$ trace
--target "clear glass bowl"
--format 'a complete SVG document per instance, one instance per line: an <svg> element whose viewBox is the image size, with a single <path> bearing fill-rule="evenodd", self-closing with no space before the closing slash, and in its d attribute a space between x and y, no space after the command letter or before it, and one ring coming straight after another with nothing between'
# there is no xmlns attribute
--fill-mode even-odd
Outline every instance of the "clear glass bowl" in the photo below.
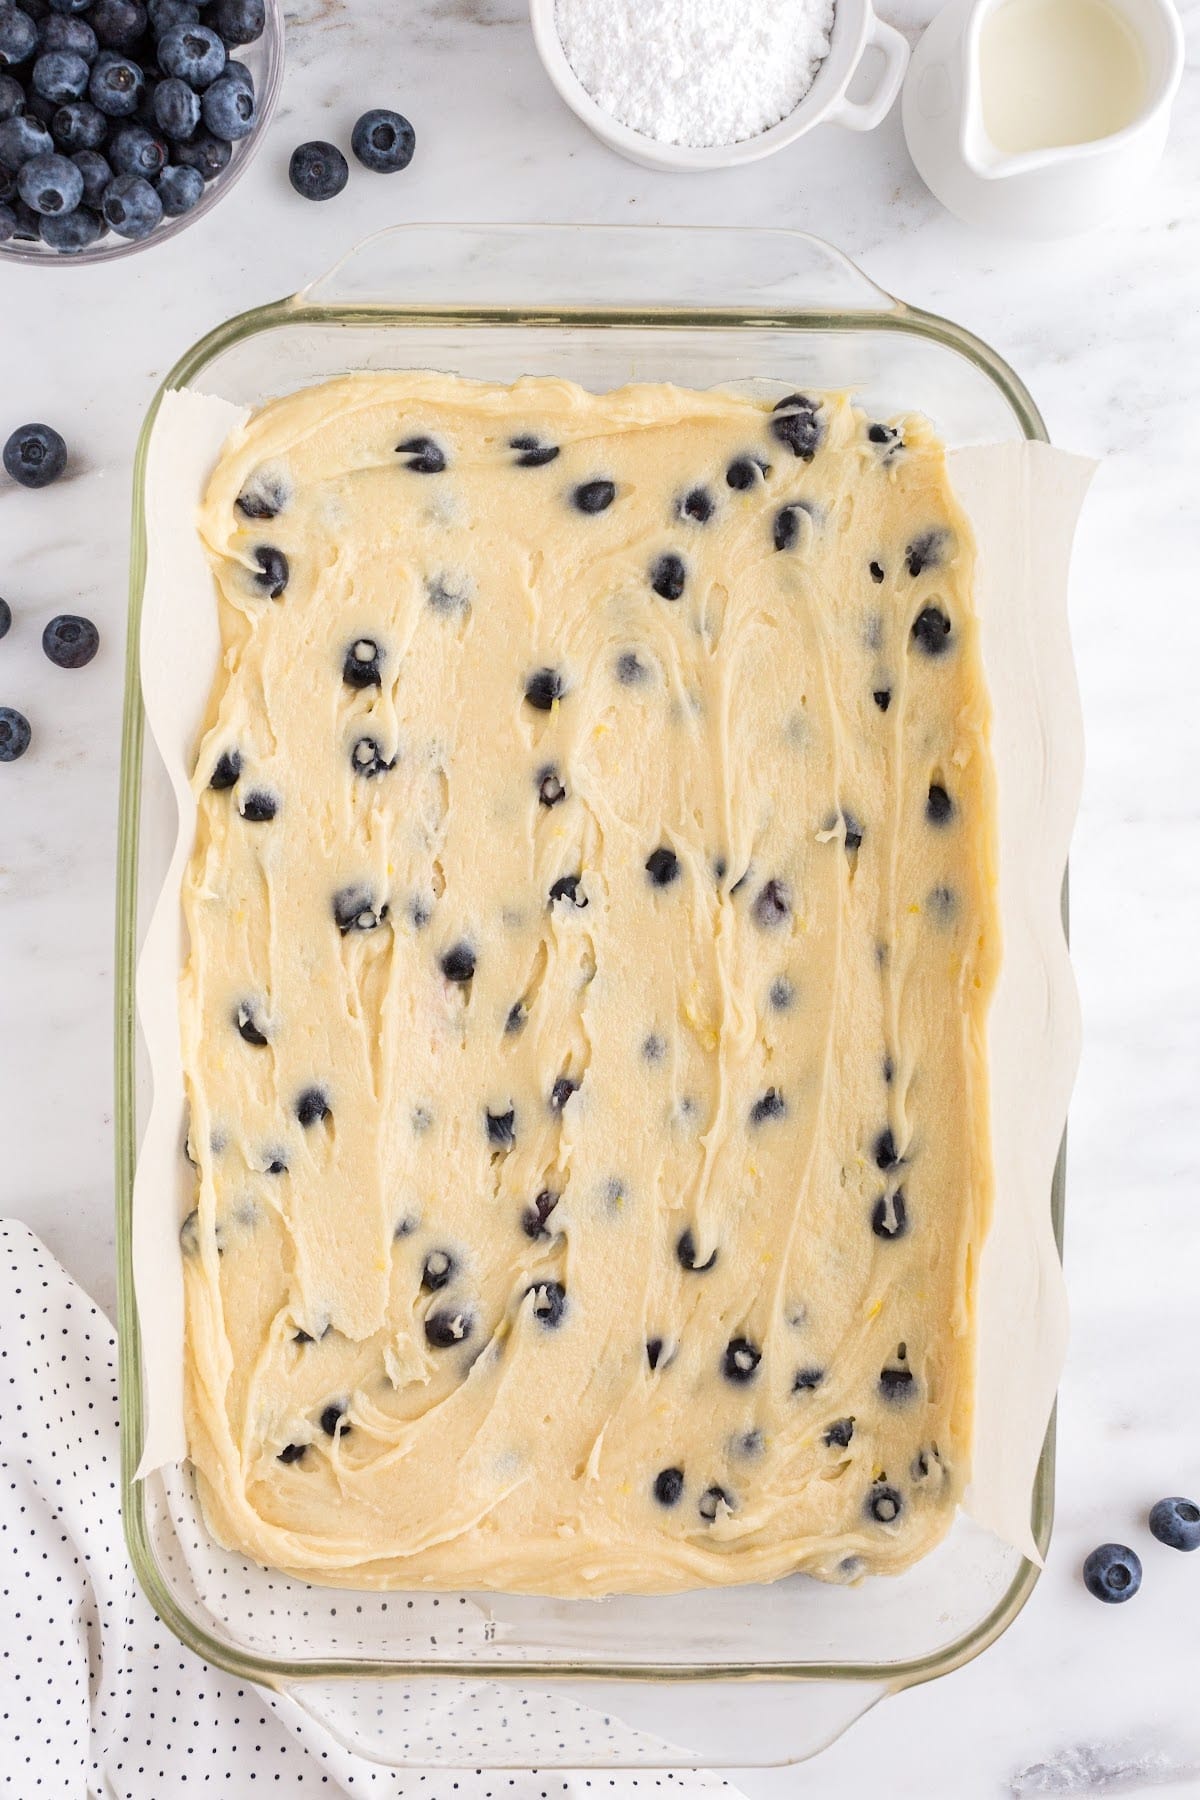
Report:
<svg viewBox="0 0 1200 1800"><path fill-rule="evenodd" d="M1035 1566L962 1515L938 1550L904 1575L846 1590L796 1577L772 1585L598 1602L493 1595L368 1592L313 1586L261 1568L211 1543L184 1468L136 1477L145 1437L144 1371L152 1357L182 1356L182 1347L142 1340L133 1281L133 1177L153 1095L136 1019L134 982L139 940L163 883L178 827L169 779L144 731L138 642L146 562L145 469L162 392L185 387L247 406L352 369L432 367L503 381L529 373L569 376L595 389L658 378L699 386L764 377L796 386L853 386L879 417L920 404L950 444L1046 438L1040 416L1019 380L993 352L961 328L890 298L830 246L793 231L456 225L399 227L371 239L303 293L228 321L190 349L167 378L143 426L136 467L120 832L116 1006L116 1133L124 1520L131 1557L144 1591L164 1623L206 1660L287 1692L347 1745L381 1763L431 1767L747 1767L785 1763L815 1752L884 1694L932 1678L973 1658L1013 1621L1038 1579ZM1044 1551L1052 1523L1053 1425L1049 1427L1031 1496L1032 1537ZM1045 1210L1059 1234L1065 1186L1061 1154Z"/></svg>
<svg viewBox="0 0 1200 1800"><path fill-rule="evenodd" d="M149 237L136 241L124 239L110 231L90 248L74 253L57 252L42 243L13 239L0 244L0 260L45 266L89 265L118 259L152 248L176 236L209 213L237 183L257 153L274 113L282 82L284 66L284 18L281 0L265 0L266 21L263 34L253 44L238 47L235 54L253 76L258 104L258 123L250 136L233 145L231 158L225 169L205 185L204 194L193 209L177 218L165 218Z"/></svg>

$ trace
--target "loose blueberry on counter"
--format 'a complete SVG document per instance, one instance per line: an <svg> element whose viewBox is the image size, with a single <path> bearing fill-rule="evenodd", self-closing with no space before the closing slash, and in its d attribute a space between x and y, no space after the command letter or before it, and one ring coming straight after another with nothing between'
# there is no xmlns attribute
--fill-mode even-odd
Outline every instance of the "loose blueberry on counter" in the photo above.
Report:
<svg viewBox="0 0 1200 1800"><path fill-rule="evenodd" d="M954 811L953 802L944 787L935 783L929 786L926 805L926 817L930 823L939 826L946 824L950 819Z"/></svg>
<svg viewBox="0 0 1200 1800"><path fill-rule="evenodd" d="M421 1287L430 1292L438 1291L448 1284L456 1272L456 1260L450 1252L442 1249L434 1249L429 1252L424 1261L421 1278Z"/></svg>
<svg viewBox="0 0 1200 1800"><path fill-rule="evenodd" d="M216 0L210 14L221 37L227 45L246 45L260 38L265 28L265 0Z"/></svg>
<svg viewBox="0 0 1200 1800"><path fill-rule="evenodd" d="M791 915L790 895L786 883L773 877L765 883L753 902L752 913L755 922L764 929L771 929L783 925Z"/></svg>
<svg viewBox="0 0 1200 1800"><path fill-rule="evenodd" d="M32 70L31 87L36 94L60 106L78 99L85 93L90 76L89 60L76 50L65 48L50 48L37 58Z"/></svg>
<svg viewBox="0 0 1200 1800"><path fill-rule="evenodd" d="M684 1490L684 1473L679 1467L668 1467L659 1472L653 1483L653 1492L655 1500L664 1507L673 1507L679 1502Z"/></svg>
<svg viewBox="0 0 1200 1800"><path fill-rule="evenodd" d="M880 1371L879 1385L883 1398L892 1403L902 1403L910 1399L915 1392L915 1379L911 1371L905 1367L887 1366Z"/></svg>
<svg viewBox="0 0 1200 1800"><path fill-rule="evenodd" d="M249 1002L238 1002L234 1015L236 1026L242 1038L249 1044L259 1047L264 1047L269 1043L267 1038L255 1021L253 1008Z"/></svg>
<svg viewBox="0 0 1200 1800"><path fill-rule="evenodd" d="M362 737L355 742L351 751L351 766L355 773L367 779L373 778L394 768L396 759L386 760L381 747L372 737Z"/></svg>
<svg viewBox="0 0 1200 1800"><path fill-rule="evenodd" d="M7 706L0 706L0 762L12 762L18 760L29 748L32 734L30 725L25 716L15 709Z"/></svg>
<svg viewBox="0 0 1200 1800"><path fill-rule="evenodd" d="M756 1376L762 1357L762 1350L746 1337L738 1337L729 1341L723 1354L722 1363L722 1372L725 1378L731 1382L741 1384L748 1383Z"/></svg>
<svg viewBox="0 0 1200 1800"><path fill-rule="evenodd" d="M686 493L679 502L677 507L678 517L703 524L709 521L715 509L715 502L707 487L697 486Z"/></svg>
<svg viewBox="0 0 1200 1800"><path fill-rule="evenodd" d="M105 49L97 58L93 66L88 88L88 98L107 118L127 118L135 113L144 92L145 76L139 64L130 57Z"/></svg>
<svg viewBox="0 0 1200 1800"><path fill-rule="evenodd" d="M674 553L664 553L657 558L650 568L649 579L654 592L668 601L677 601L683 593L686 580L685 566L681 557Z"/></svg>
<svg viewBox="0 0 1200 1800"><path fill-rule="evenodd" d="M240 809L242 818L249 822L256 823L269 822L274 819L278 810L278 801L274 795L264 790L252 790L245 797Z"/></svg>
<svg viewBox="0 0 1200 1800"><path fill-rule="evenodd" d="M592 515L601 513L612 504L616 494L616 484L610 480L602 479L594 479L578 485L572 490L571 499L573 506L582 513Z"/></svg>
<svg viewBox="0 0 1200 1800"><path fill-rule="evenodd" d="M1149 1529L1154 1537L1163 1544L1180 1551L1189 1552L1200 1548L1200 1506L1195 1502L1180 1495L1161 1499L1151 1508L1148 1518Z"/></svg>
<svg viewBox="0 0 1200 1800"><path fill-rule="evenodd" d="M315 1087L304 1090L295 1101L295 1112L300 1125L307 1129L331 1116L331 1109L325 1094L320 1088Z"/></svg>
<svg viewBox="0 0 1200 1800"><path fill-rule="evenodd" d="M276 1460L285 1464L293 1464L302 1461L309 1447L306 1443L290 1443L279 1452Z"/></svg>
<svg viewBox="0 0 1200 1800"><path fill-rule="evenodd" d="M474 1327L474 1319L472 1313L459 1309L442 1308L427 1316L424 1328L427 1341L434 1349L449 1349L464 1343L471 1337Z"/></svg>
<svg viewBox="0 0 1200 1800"><path fill-rule="evenodd" d="M506 1148L511 1147L515 1142L515 1109L511 1108L502 1113L493 1113L485 1108L485 1126L487 1138L490 1143Z"/></svg>
<svg viewBox="0 0 1200 1800"><path fill-rule="evenodd" d="M440 959L440 966L443 976L448 980L457 984L467 983L473 978L476 967L476 954L472 947L464 941L460 941L445 952Z"/></svg>
<svg viewBox="0 0 1200 1800"><path fill-rule="evenodd" d="M828 1426L823 1437L824 1445L831 1448L847 1448L852 1440L855 1422L854 1417L847 1417L835 1421Z"/></svg>
<svg viewBox="0 0 1200 1800"><path fill-rule="evenodd" d="M825 1378L825 1370L815 1367L808 1367L797 1371L792 1384L792 1392L797 1393L815 1390Z"/></svg>
<svg viewBox="0 0 1200 1800"><path fill-rule="evenodd" d="M1098 1547L1089 1554L1083 1565L1083 1579L1088 1591L1096 1598L1108 1604L1122 1603L1135 1596L1141 1585L1142 1567L1139 1557L1130 1547L1114 1543L1107 1543Z"/></svg>
<svg viewBox="0 0 1200 1800"><path fill-rule="evenodd" d="M560 1282L552 1280L534 1284L526 1289L526 1296L533 1295L533 1315L546 1330L556 1328L562 1321L567 1305L565 1288Z"/></svg>
<svg viewBox="0 0 1200 1800"><path fill-rule="evenodd" d="M917 578L925 569L937 567L941 564L949 535L944 530L935 529L922 535L906 547L905 556L907 570L910 577Z"/></svg>
<svg viewBox="0 0 1200 1800"><path fill-rule="evenodd" d="M426 436L414 436L403 441L396 446L397 453L406 455L408 460L405 466L411 471L423 474L443 473L447 466L446 454L435 441Z"/></svg>
<svg viewBox="0 0 1200 1800"><path fill-rule="evenodd" d="M537 778L539 802L549 810L566 798L567 792L554 766L547 766L538 772Z"/></svg>
<svg viewBox="0 0 1200 1800"><path fill-rule="evenodd" d="M771 1087L751 1105L749 1120L752 1125L759 1125L770 1119L781 1117L786 1113L786 1106L782 1096L775 1087Z"/></svg>
<svg viewBox="0 0 1200 1800"><path fill-rule="evenodd" d="M110 227L121 236L133 241L139 241L149 236L161 221L163 214L162 203L154 187L141 176L117 176L105 191L102 204L103 216Z"/></svg>
<svg viewBox="0 0 1200 1800"><path fill-rule="evenodd" d="M240 752L235 749L222 752L215 765L209 783L210 788L220 791L232 788L236 783L241 773L242 763Z"/></svg>
<svg viewBox="0 0 1200 1800"><path fill-rule="evenodd" d="M202 116L206 127L216 138L229 142L237 142L250 135L258 123L257 102L252 92L239 80L221 77L205 90L202 101Z"/></svg>
<svg viewBox="0 0 1200 1800"><path fill-rule="evenodd" d="M730 463L726 471L726 484L736 491L746 491L752 488L761 480L765 480L771 472L770 465L757 458L751 457L737 458Z"/></svg>
<svg viewBox="0 0 1200 1800"><path fill-rule="evenodd" d="M515 466L523 468L539 468L547 465L558 457L560 450L559 445L545 444L534 434L522 434L509 439L508 447L518 453L514 460Z"/></svg>
<svg viewBox="0 0 1200 1800"><path fill-rule="evenodd" d="M415 148L415 131L409 120L397 112L385 109L372 109L362 115L354 126L351 140L353 153L363 166L372 172L387 173L403 171L411 163Z"/></svg>
<svg viewBox="0 0 1200 1800"><path fill-rule="evenodd" d="M903 1501L898 1490L884 1483L878 1483L872 1489L867 1500L866 1509L870 1517L880 1523L892 1523L899 1517L903 1507Z"/></svg>
<svg viewBox="0 0 1200 1800"><path fill-rule="evenodd" d="M87 665L97 653L100 640L98 631L92 621L84 617L73 615L58 615L47 624L43 631L42 647L49 660L57 666L66 669L77 669Z"/></svg>
<svg viewBox="0 0 1200 1800"><path fill-rule="evenodd" d="M889 689L873 690L873 701L880 711L886 713L890 705L892 696Z"/></svg>
<svg viewBox="0 0 1200 1800"><path fill-rule="evenodd" d="M187 166L171 165L162 172L156 184L156 189L166 217L182 217L199 203L204 191L204 180L199 170Z"/></svg>
<svg viewBox="0 0 1200 1800"><path fill-rule="evenodd" d="M541 1237L550 1235L546 1228L546 1221L557 1205L561 1195L548 1189L542 1189L536 1197L532 1205L523 1212L521 1221L523 1230L528 1237L535 1240Z"/></svg>
<svg viewBox="0 0 1200 1800"><path fill-rule="evenodd" d="M197 169L205 183L216 178L229 163L232 155L232 147L229 142L215 137L207 131L199 130L190 141L175 144L174 155L176 164Z"/></svg>
<svg viewBox="0 0 1200 1800"><path fill-rule="evenodd" d="M105 191L113 178L112 170L106 158L97 151L84 149L76 152L70 157L84 179L84 205L95 213L99 213Z"/></svg>
<svg viewBox="0 0 1200 1800"><path fill-rule="evenodd" d="M885 1171L897 1166L902 1160L897 1152L891 1127L884 1129L876 1138L872 1147L873 1156L877 1167Z"/></svg>
<svg viewBox="0 0 1200 1800"><path fill-rule="evenodd" d="M66 467L67 453L65 442L57 431L41 422L18 427L9 437L3 449L3 465L9 476L20 485L33 489L43 488L59 478Z"/></svg>
<svg viewBox="0 0 1200 1800"><path fill-rule="evenodd" d="M908 1225L906 1197L902 1188L897 1188L894 1193L881 1196L874 1205L871 1217L872 1232L878 1237L885 1239L895 1239L905 1235Z"/></svg>
<svg viewBox="0 0 1200 1800"><path fill-rule="evenodd" d="M286 590L290 576L290 569L287 557L277 548L270 546L257 546L252 553L259 570L253 577L256 586L272 599L278 599Z"/></svg>
<svg viewBox="0 0 1200 1800"><path fill-rule="evenodd" d="M537 711L549 712L555 701L562 699L566 691L561 674L556 670L544 667L535 671L527 680L524 692L525 701Z"/></svg>
<svg viewBox="0 0 1200 1800"><path fill-rule="evenodd" d="M732 1511L734 1506L733 1499L723 1487L713 1483L702 1495L698 1504L698 1511L701 1518L709 1524L715 1521L721 1508Z"/></svg>
<svg viewBox="0 0 1200 1800"><path fill-rule="evenodd" d="M0 5L0 67L17 66L25 62L33 55L38 43L38 32L36 23L27 13L13 5Z"/></svg>
<svg viewBox="0 0 1200 1800"><path fill-rule="evenodd" d="M346 1402L334 1402L327 1406L320 1415L320 1425L323 1432L332 1439L349 1433L352 1428L347 1416L348 1406Z"/></svg>
<svg viewBox="0 0 1200 1800"><path fill-rule="evenodd" d="M331 143L321 140L313 140L300 144L292 153L289 165L289 180L295 191L309 201L325 201L335 197L343 191L349 179L348 164L342 152Z"/></svg>
<svg viewBox="0 0 1200 1800"><path fill-rule="evenodd" d="M334 918L343 937L352 931L363 932L373 931L387 918L389 909L386 902L377 909L369 892L361 887L351 887L339 891L333 896L332 909Z"/></svg>
<svg viewBox="0 0 1200 1800"><path fill-rule="evenodd" d="M644 866L652 885L658 887L666 887L677 880L682 870L676 853L666 846L660 846L651 853Z"/></svg>
<svg viewBox="0 0 1200 1800"><path fill-rule="evenodd" d="M580 897L579 886L582 878L580 874L571 874L557 879L552 885L549 891L549 902L552 906L556 901L568 901L579 910L589 905L586 895Z"/></svg>
<svg viewBox="0 0 1200 1800"><path fill-rule="evenodd" d="M11 627L12 619L11 608L6 600L0 598L0 639L4 639Z"/></svg>
<svg viewBox="0 0 1200 1800"><path fill-rule="evenodd" d="M697 1262L698 1251L691 1228L685 1228L676 1243L676 1257L682 1268L689 1272L702 1273L710 1271L714 1267L719 1253L715 1247L706 1261L702 1263Z"/></svg>
<svg viewBox="0 0 1200 1800"><path fill-rule="evenodd" d="M64 215L43 217L39 234L42 242L57 252L65 254L77 253L91 246L104 234L105 226L101 217L86 207L81 206Z"/></svg>
<svg viewBox="0 0 1200 1800"><path fill-rule="evenodd" d="M362 638L354 641L347 650L343 662L342 677L347 686L358 689L382 685L380 662L382 653L379 644L373 640Z"/></svg>
<svg viewBox="0 0 1200 1800"><path fill-rule="evenodd" d="M556 1079L551 1090L549 1105L554 1112L561 1112L574 1093L578 1091L580 1084L569 1077L564 1075Z"/></svg>
<svg viewBox="0 0 1200 1800"><path fill-rule="evenodd" d="M771 431L777 440L790 448L795 458L811 463L825 436L819 403L802 394L797 393L788 396L776 403L771 421Z"/></svg>

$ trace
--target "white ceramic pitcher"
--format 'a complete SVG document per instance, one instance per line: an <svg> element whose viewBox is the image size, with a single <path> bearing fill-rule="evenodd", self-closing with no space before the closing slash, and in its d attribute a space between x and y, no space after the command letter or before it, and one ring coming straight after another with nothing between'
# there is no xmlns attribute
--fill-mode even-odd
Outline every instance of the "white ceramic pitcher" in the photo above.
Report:
<svg viewBox="0 0 1200 1800"><path fill-rule="evenodd" d="M1166 140L1170 109L1183 68L1183 33L1172 0L1110 0L1140 41L1145 67L1145 94L1139 111L1125 128L1092 141L1021 152L1003 151L992 142L985 128L981 91L980 44L985 18L1005 0L950 0L925 31L913 54L903 92L902 115L908 146L922 179L949 210L973 225L1030 237L1053 238L1086 230L1115 215L1158 164Z"/></svg>

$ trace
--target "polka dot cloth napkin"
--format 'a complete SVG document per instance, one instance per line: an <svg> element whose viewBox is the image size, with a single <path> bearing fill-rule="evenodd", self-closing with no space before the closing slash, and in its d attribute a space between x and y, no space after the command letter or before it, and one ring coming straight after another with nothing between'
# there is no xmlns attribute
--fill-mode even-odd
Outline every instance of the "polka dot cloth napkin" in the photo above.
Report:
<svg viewBox="0 0 1200 1800"><path fill-rule="evenodd" d="M194 1792L248 1799L257 1794L402 1797L408 1800L624 1800L637 1794L687 1800L734 1790L712 1775L655 1771L640 1775L389 1771L345 1751L288 1698L236 1682L185 1650L161 1624L137 1589L120 1530L116 1337L108 1321L24 1225L0 1220L0 1793L26 1800L162 1800Z"/></svg>

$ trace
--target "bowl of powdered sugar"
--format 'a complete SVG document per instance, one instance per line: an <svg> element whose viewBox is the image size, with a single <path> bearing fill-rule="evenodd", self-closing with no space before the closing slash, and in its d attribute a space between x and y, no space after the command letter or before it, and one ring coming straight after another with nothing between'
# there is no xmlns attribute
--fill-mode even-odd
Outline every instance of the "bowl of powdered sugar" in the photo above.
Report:
<svg viewBox="0 0 1200 1800"><path fill-rule="evenodd" d="M538 52L560 96L603 142L627 157L650 168L698 171L757 160L787 145L819 123L837 123L858 130L872 129L887 113L899 92L909 55L905 38L876 16L868 0L680 0L531 0L531 19ZM862 65L865 96L851 100L846 92Z"/></svg>

